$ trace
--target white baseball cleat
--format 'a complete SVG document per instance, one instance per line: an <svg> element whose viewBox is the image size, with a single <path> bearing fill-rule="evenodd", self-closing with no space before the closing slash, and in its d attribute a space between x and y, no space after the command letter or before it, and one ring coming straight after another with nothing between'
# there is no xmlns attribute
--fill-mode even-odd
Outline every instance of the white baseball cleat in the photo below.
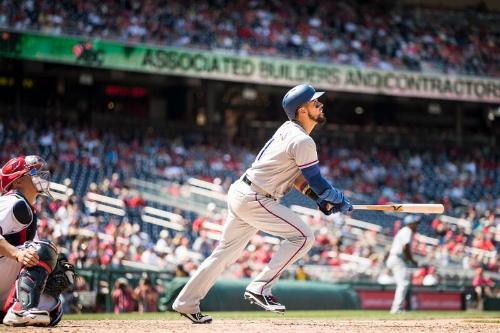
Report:
<svg viewBox="0 0 500 333"><path fill-rule="evenodd" d="M244 298L252 304L254 304L266 310L266 311L270 311L275 312L280 314L284 314L286 307L277 300L277 298L272 295L263 295L259 294L246 290L244 294Z"/></svg>
<svg viewBox="0 0 500 333"><path fill-rule="evenodd" d="M50 322L50 316L48 311L40 310L36 308L32 308L27 310L19 309L21 310L14 310L15 305L10 307L3 320L3 324L9 326L48 326Z"/></svg>

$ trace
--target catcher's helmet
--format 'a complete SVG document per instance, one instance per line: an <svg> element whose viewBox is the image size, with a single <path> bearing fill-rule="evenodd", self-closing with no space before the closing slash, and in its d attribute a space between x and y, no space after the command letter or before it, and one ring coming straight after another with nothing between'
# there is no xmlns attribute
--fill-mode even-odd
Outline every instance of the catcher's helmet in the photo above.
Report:
<svg viewBox="0 0 500 333"><path fill-rule="evenodd" d="M31 176L32 181L38 192L46 195L50 195L49 192L50 172L46 168L47 164L41 157L34 155L29 155L27 156L19 156L8 161L0 170L0 189L2 193L9 191L12 184L15 180L27 174Z"/></svg>
<svg viewBox="0 0 500 333"><path fill-rule="evenodd" d="M302 105L312 100L319 98L325 92L316 92L314 88L310 84L304 83L306 84L301 84L294 87L287 92L282 101L282 105L285 112L290 120L294 120L297 109Z"/></svg>

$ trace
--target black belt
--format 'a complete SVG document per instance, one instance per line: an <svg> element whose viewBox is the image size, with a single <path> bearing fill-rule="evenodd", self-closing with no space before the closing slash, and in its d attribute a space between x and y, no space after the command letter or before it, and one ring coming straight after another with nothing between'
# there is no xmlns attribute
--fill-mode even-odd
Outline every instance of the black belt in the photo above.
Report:
<svg viewBox="0 0 500 333"><path fill-rule="evenodd" d="M246 174L245 174L242 179L243 182L250 186L252 186L252 182L247 178ZM274 197L267 193L258 193L266 197L271 199L276 200Z"/></svg>

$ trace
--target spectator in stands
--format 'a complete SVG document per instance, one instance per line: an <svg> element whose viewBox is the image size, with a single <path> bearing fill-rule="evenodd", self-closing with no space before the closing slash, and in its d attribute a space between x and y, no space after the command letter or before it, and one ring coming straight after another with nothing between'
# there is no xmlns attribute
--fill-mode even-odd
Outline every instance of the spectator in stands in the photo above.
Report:
<svg viewBox="0 0 500 333"><path fill-rule="evenodd" d="M145 312L158 312L159 293L156 288L148 277L145 277L140 280L138 285L134 291L135 297L137 301L138 305L138 311L142 313Z"/></svg>
<svg viewBox="0 0 500 333"><path fill-rule="evenodd" d="M220 49L242 54L303 58L315 61L389 70L402 69L427 72L432 71L454 74L498 75L499 69L495 56L499 51L498 36L493 28L499 19L497 12L481 12L465 9L461 11L393 5L380 7L379 2L347 1L337 1L326 4L313 1L308 4L310 20L300 25L295 24L303 14L305 4L299 0L291 1L277 0L271 3L264 1L238 2L224 2L224 11L220 10L218 2L204 1L189 2L173 1L161 1L151 5L138 3L131 8L128 3L114 2L102 4L96 0L87 0L85 6L80 6L78 1L69 1L63 6L58 6L57 13L47 12L46 8L53 8L49 0L40 0L35 7L31 0L0 2L0 26L18 30L36 30L50 34L69 34L110 39L126 42L146 42L165 46L190 47L209 50ZM89 160L93 163L104 161L118 163L115 156L116 150L112 148L102 160L91 154ZM54 133L47 131L39 142L48 148L55 140ZM95 140L89 140L88 151L95 152ZM462 30L471 26L476 27L463 35ZM168 166L174 169L178 172L183 172L178 166ZM418 167L419 159L413 159L413 163ZM199 15L186 15L186 13L203 13ZM72 155L72 150L68 149L67 155ZM109 13L114 13L113 18L109 18ZM274 8L287 8L280 11Z"/></svg>
<svg viewBox="0 0 500 333"><path fill-rule="evenodd" d="M417 285L415 286L422 285L423 283L423 281L426 275L427 275L428 268L427 266L423 266L413 273L412 280L412 285Z"/></svg>
<svg viewBox="0 0 500 333"><path fill-rule="evenodd" d="M205 230L201 230L200 233L199 237L195 240L192 246L192 250L196 252L201 254L203 259L209 256L212 252L214 248L213 244L208 238L208 232Z"/></svg>
<svg viewBox="0 0 500 333"><path fill-rule="evenodd" d="M308 273L305 271L303 263L299 263L297 266L297 268L295 270L295 280L304 281L309 280L311 279Z"/></svg>
<svg viewBox="0 0 500 333"><path fill-rule="evenodd" d="M435 268L432 266L426 266L428 265L420 267L413 275L412 284L412 285L416 285L431 286L437 285L438 281L438 276L437 276Z"/></svg>
<svg viewBox="0 0 500 333"><path fill-rule="evenodd" d="M157 146L173 147L169 140L158 137L140 146L111 132L101 135L80 127L67 127L63 132L52 124L40 129L34 125L29 136L24 135L26 128L24 122L11 119L1 124L5 130L0 133L0 142L3 146L0 156L4 161L24 147L31 147L42 154L65 157L55 162L55 167L62 172L58 181L70 186L69 199L53 201L47 205L43 199L37 203L37 211L41 212L39 234L49 238L62 247L70 247L69 260L80 268L95 266L118 268L127 260L141 260L137 255L139 248L147 249L149 244L162 243L168 255L180 247L178 254L196 253L196 239L191 239L204 229L203 220L212 222L211 217L191 216L186 219L188 225L197 219L195 233L179 232L175 242L166 232L156 233L161 229L147 229L148 225L138 217L114 218L91 209L81 200L89 187L90 178L83 176L93 172L85 156L88 147L96 137L105 151L115 150L113 168L105 162L101 167L102 174L96 175L94 191L105 191L109 195L117 197L132 190L120 191L134 173L123 173L123 169L134 170L156 181L160 176L150 171L174 164L185 170L185 175L212 180L216 177L234 177L239 171L221 169L218 165L195 168L191 165L203 165L208 157L229 154L235 165L245 165L245 161L252 161L250 150L237 146L214 147L201 144L190 146L181 139L176 141L175 147L156 155L146 153L159 151ZM384 197L388 200L399 200L397 188L411 198L422 188L427 189L425 200L447 201L447 213L460 219L460 226L437 218L427 235L439 239L440 245L429 250L427 258L430 264L440 263L439 267L443 266L459 268L457 263L462 260L466 270L482 267L486 271L499 272L498 256L492 252L500 250L500 216L494 212L500 207L500 201L486 196L476 196L474 188L480 189L481 193L491 188L482 186L492 181L500 185L500 172L497 153L480 150L464 164L455 159L456 154L467 157L467 150L431 150L410 154L411 160L402 152L380 149L360 150L352 147L339 150L326 151L324 160L330 161L328 176L336 184L350 183L369 201ZM372 256L372 251L382 251L364 244L367 235L353 235L345 226L345 220L335 219L318 236L307 264L329 265L336 272L335 278L346 278L348 263L340 259L340 253ZM260 244L234 272L234 276L246 276L267 260L273 247ZM448 200L443 193L451 189L456 179L464 179L468 185L463 197L475 204L465 205ZM160 259L162 268L175 272L178 257L172 254ZM40 137L45 137L49 133L59 144L39 145ZM184 267L194 267L196 260L186 254ZM319 230L325 221L315 218L309 223ZM405 169L418 171L420 178L408 178ZM173 176L174 188L180 188L184 178ZM141 169L145 158L156 167L146 170ZM365 187L366 179L358 176L356 170L366 172L370 187ZM13 144L15 137L25 137L23 145ZM381 225L385 228L378 236L383 236L394 224ZM417 189L405 184L415 182L419 184ZM113 172L117 172L122 177L118 183ZM499 187L492 187L490 193L498 193ZM372 277L376 278L378 271L374 270ZM104 184L103 178L112 179ZM162 252L155 248L156 255ZM145 202L149 206L155 203Z"/></svg>
<svg viewBox="0 0 500 333"><path fill-rule="evenodd" d="M189 274L185 269L183 264L178 264L176 267L175 276L178 277L188 277L189 275Z"/></svg>
<svg viewBox="0 0 500 333"><path fill-rule="evenodd" d="M386 268L383 268L377 279L377 283L384 285L394 284L395 283L394 278L391 273L390 269Z"/></svg>
<svg viewBox="0 0 500 333"><path fill-rule="evenodd" d="M422 285L425 286L434 286L438 284L439 280L436 270L434 266L429 266L427 270L427 272L424 278L423 277Z"/></svg>
<svg viewBox="0 0 500 333"><path fill-rule="evenodd" d="M478 305L478 309L482 310L483 298L492 296L492 289L495 285L494 281L484 275L483 268L476 268L475 275L472 282L473 287L476 294Z"/></svg>
<svg viewBox="0 0 500 333"><path fill-rule="evenodd" d="M159 238L156 243L155 248L156 251L162 253L171 253L172 251L171 238L170 240L168 230L164 229L160 232Z"/></svg>
<svg viewBox="0 0 500 333"><path fill-rule="evenodd" d="M135 307L134 295L133 290L129 287L128 282L126 278L118 278L115 282L114 289L112 293L112 298L114 306L114 312L115 314L131 312L134 311Z"/></svg>

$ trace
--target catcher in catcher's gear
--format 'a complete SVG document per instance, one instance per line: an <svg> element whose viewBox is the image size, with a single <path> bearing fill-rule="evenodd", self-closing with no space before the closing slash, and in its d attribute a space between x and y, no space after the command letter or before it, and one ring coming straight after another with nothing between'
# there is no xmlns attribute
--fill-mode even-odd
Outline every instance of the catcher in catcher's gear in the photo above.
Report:
<svg viewBox="0 0 500 333"><path fill-rule="evenodd" d="M50 242L40 241L25 244L28 248L33 246L41 248L40 253L40 262L47 258L45 264L31 268L23 268L15 284L12 295L4 305L8 310L3 321L5 325L20 326L32 325L41 326L54 326L61 320L63 312L60 297L62 293L73 288L76 275L74 266L68 262L65 255L59 254L56 258L52 256L56 253ZM44 278L47 271L35 267L41 267L51 266L52 262L54 266L49 275ZM36 319L37 323L32 322ZM28 322L25 317L29 318ZM26 311L29 315L25 315Z"/></svg>
<svg viewBox="0 0 500 333"><path fill-rule="evenodd" d="M14 158L7 162L0 170L0 189L2 193L0 197L0 270L2 274L0 281L0 316L4 324L18 326L37 325L44 326L56 324L60 319L60 311L56 311L60 303L57 296L44 293L47 281L56 275L56 269L59 264L55 246L46 240L38 240L36 235L37 225L37 218L33 206L38 195L45 195L50 196L49 191L50 172L47 170L45 161L38 156L31 155Z"/></svg>

